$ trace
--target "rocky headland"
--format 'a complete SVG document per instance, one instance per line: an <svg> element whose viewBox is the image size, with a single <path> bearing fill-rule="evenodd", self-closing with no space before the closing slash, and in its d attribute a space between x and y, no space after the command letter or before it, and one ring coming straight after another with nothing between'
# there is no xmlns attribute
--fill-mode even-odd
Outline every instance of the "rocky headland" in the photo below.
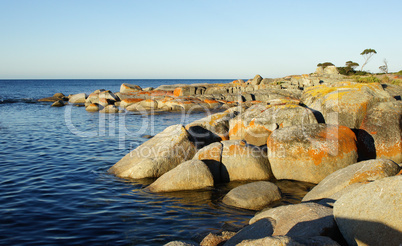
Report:
<svg viewBox="0 0 402 246"><path fill-rule="evenodd" d="M359 83L337 73L336 68L328 67L309 75L292 76L276 79L263 78L258 75L248 81L238 80L225 84L162 85L157 88L144 88L129 84L122 84L119 92L98 90L88 95L82 93L66 97L61 93L39 100L53 102L53 107L69 104L84 106L88 112L119 113L127 111L151 113L211 111L207 117L185 125L172 125L129 153L110 168L109 172L121 178L132 179L155 178L154 182L145 188L152 192L165 192L209 189L217 184L235 181L248 182L233 189L223 197L222 202L228 206L257 211L249 224L240 230L207 235L201 242L171 242L166 245L400 245L402 241L402 174L401 170L402 154L402 87L397 85L374 83ZM299 204L271 207L283 197L280 188L274 184L274 180L294 180L317 184L304 197Z"/></svg>

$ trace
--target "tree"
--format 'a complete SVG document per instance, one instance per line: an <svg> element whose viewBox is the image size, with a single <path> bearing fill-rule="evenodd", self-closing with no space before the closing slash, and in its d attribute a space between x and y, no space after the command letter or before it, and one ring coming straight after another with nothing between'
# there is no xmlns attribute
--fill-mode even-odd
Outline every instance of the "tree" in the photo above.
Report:
<svg viewBox="0 0 402 246"><path fill-rule="evenodd" d="M383 60L384 64L384 65L379 67L380 70L384 73L388 74L388 63L386 59Z"/></svg>
<svg viewBox="0 0 402 246"><path fill-rule="evenodd" d="M357 68L359 65L358 63L351 61L347 61L345 64L345 66L353 69Z"/></svg>
<svg viewBox="0 0 402 246"><path fill-rule="evenodd" d="M323 62L325 63L321 63L317 64L317 67L322 67L324 69L329 66L334 66L334 64L330 62Z"/></svg>
<svg viewBox="0 0 402 246"><path fill-rule="evenodd" d="M364 57L365 61L362 66L361 69L362 72L364 67L367 64L371 57L375 54L377 54L377 52L373 49L366 49L359 55L362 55Z"/></svg>

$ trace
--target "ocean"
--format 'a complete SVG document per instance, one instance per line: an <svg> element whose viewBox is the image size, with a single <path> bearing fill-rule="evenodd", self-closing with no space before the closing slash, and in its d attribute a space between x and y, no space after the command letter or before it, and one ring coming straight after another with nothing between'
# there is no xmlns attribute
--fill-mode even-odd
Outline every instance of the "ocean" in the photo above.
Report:
<svg viewBox="0 0 402 246"><path fill-rule="evenodd" d="M187 115L172 113L149 116L131 113L113 114L88 113L83 107L67 106L59 108L50 107L51 103L36 101L60 92L66 95L84 92L88 94L98 89L106 89L117 93L122 83L136 84L142 87L156 87L163 84L198 83L226 83L232 80L0 80L0 245L161 245L174 240L199 240L210 232L218 232L222 227L245 225L255 212L228 207L222 204L221 200L225 193L238 184L223 184L207 191L154 194L143 189L153 180L128 180L117 178L106 171L131 150L147 140L143 135L154 135L173 124L186 124L206 116L206 112ZM280 185L285 195L284 203L297 203L308 188L305 184L283 181Z"/></svg>

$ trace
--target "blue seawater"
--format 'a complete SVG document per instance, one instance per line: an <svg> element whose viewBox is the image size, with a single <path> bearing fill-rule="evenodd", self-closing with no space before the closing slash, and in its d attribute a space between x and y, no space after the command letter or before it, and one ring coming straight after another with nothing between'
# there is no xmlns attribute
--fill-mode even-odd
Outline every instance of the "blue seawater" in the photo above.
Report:
<svg viewBox="0 0 402 246"><path fill-rule="evenodd" d="M107 89L118 92L121 84L126 82L146 87L156 87L162 84L193 83L225 83L231 80L0 80L0 245L162 245L173 240L199 240L209 232L217 231L226 224L238 226L246 223L253 216L254 212L230 208L221 203L222 196L229 190L232 184L224 185L208 191L188 192L180 192L168 194L152 194L143 189L153 180L124 180L108 174L107 170L131 150L147 140L141 137L145 134L154 135L173 124L184 124L206 116L205 113L182 115L174 113L150 116L131 114L103 114L86 112L82 107L69 106L58 108L50 107L50 103L37 102L37 99L50 96L60 91L66 95L83 92L90 93L98 89ZM300 201L301 195L309 187L304 184L292 184L285 201L291 203ZM283 184L285 193L288 186Z"/></svg>

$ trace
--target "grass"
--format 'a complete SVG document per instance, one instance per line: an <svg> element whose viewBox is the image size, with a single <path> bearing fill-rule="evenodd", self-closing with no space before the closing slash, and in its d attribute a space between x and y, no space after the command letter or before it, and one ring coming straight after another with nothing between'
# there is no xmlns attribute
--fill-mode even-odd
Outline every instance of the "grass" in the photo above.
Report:
<svg viewBox="0 0 402 246"><path fill-rule="evenodd" d="M359 83L385 83L397 85L402 86L402 79L391 79L391 78L387 76L383 76L382 78L375 77L377 76L369 75L371 76L353 76L352 79Z"/></svg>

